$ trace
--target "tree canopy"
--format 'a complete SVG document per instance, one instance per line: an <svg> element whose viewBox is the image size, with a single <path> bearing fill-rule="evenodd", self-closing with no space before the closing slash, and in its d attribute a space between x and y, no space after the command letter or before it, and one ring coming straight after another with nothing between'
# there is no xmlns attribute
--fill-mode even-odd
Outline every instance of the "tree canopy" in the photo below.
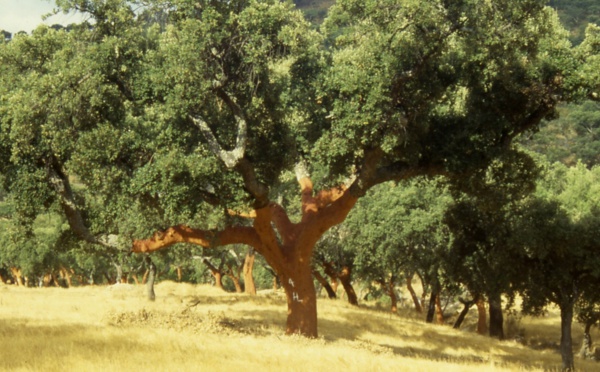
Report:
<svg viewBox="0 0 600 372"><path fill-rule="evenodd" d="M309 268L314 246L326 230L342 222L361 196L378 183L406 180L421 175L444 175L458 179L481 168L506 151L515 136L537 128L543 119L555 118L557 104L584 98L597 99L600 83L599 28L590 25L585 41L573 48L555 13L541 1L341 0L332 6L323 27L316 31L291 2L249 0L213 1L164 0L144 1L141 11L133 1L61 0L56 3L63 10L77 9L88 14L92 21L66 30L41 26L30 35L19 35L0 46L0 172L22 226L31 226L37 215L52 207L61 210L74 233L87 242L110 249L128 247L135 252L152 252L182 241L208 247L239 243L253 246L280 275L289 300L288 332L316 336L316 300Z"/></svg>

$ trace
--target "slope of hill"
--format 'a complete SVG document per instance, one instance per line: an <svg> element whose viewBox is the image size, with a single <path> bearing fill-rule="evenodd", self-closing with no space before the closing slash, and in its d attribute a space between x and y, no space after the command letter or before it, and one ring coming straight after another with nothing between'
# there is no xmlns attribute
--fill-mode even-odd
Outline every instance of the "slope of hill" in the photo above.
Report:
<svg viewBox="0 0 600 372"><path fill-rule="evenodd" d="M152 303L145 301L143 286L128 286L31 289L0 285L0 370L40 371L79 370L93 371L118 370L206 370L317 371L399 370L406 371L481 371L546 370L560 366L560 357L555 348L560 335L557 315L553 314L541 319L523 320L525 346L513 340L501 342L466 331L453 330L450 326L427 325L407 308L400 317L370 306L352 307L340 300L319 300L320 338L315 340L282 336L285 319L285 299L280 293L268 293L253 297L226 293L211 287L163 282L157 285L157 301ZM597 363L577 360L578 369L591 371L598 367Z"/></svg>

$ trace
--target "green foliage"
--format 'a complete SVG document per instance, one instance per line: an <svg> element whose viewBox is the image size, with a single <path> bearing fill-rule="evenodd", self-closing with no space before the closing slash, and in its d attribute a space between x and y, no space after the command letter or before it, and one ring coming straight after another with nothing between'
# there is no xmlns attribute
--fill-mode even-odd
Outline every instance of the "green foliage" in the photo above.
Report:
<svg viewBox="0 0 600 372"><path fill-rule="evenodd" d="M386 282L391 278L397 284L406 277L418 272L425 278L437 277L440 260L448 246L450 237L448 231L442 223L444 213L451 199L447 189L437 180L417 179L411 182L382 184L374 188L361 200L340 228L340 244L345 250L353 252L356 275L367 281Z"/></svg>

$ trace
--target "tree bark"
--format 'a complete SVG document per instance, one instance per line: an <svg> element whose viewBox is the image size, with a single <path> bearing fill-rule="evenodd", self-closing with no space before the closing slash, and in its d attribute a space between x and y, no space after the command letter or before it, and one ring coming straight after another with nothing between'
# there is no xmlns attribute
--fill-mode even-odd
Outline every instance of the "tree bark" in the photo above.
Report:
<svg viewBox="0 0 600 372"><path fill-rule="evenodd" d="M336 294L329 283L321 274L316 268L312 272L315 278L325 289L328 295L329 300L330 299L335 299L337 298Z"/></svg>
<svg viewBox="0 0 600 372"><path fill-rule="evenodd" d="M356 293L351 283L351 268L348 266L343 266L339 274L338 272L338 277L348 297L348 301L351 305L358 306L358 301Z"/></svg>
<svg viewBox="0 0 600 372"><path fill-rule="evenodd" d="M181 266L176 266L176 268L177 282L181 282L182 280L182 270Z"/></svg>
<svg viewBox="0 0 600 372"><path fill-rule="evenodd" d="M286 334L298 334L313 338L318 336L317 321L316 294L311 271L312 254L315 245L325 231L343 221L358 199L344 186L318 192L314 196L312 183L308 177L297 177L301 187L302 215L300 222L292 223L283 208L276 203L269 203L263 207L264 195L256 203L255 215L252 227L248 226L229 226L221 231L209 231L194 229L184 225L176 226L154 234L152 238L134 241L132 251L137 253L150 252L168 247L174 244L184 242L200 245L207 248L232 244L243 244L250 245L262 255L280 278L286 294L288 307L288 316L286 326ZM247 188L260 194L253 185L256 180L253 176L251 170L240 170Z"/></svg>
<svg viewBox="0 0 600 372"><path fill-rule="evenodd" d="M438 325L442 325L445 323L444 319L443 310L441 304L441 299L439 291L436 295L435 299L436 317L436 322Z"/></svg>
<svg viewBox="0 0 600 372"><path fill-rule="evenodd" d="M145 264L147 268L149 274L148 275L148 279L146 283L146 288L147 296L148 300L153 301L155 301L156 295L155 296L154 286L156 274L156 267L149 256L145 256Z"/></svg>
<svg viewBox="0 0 600 372"><path fill-rule="evenodd" d="M487 332L487 318L485 306L485 301L483 297L484 296L479 296L478 299L475 304L477 308L478 314L477 333L481 335L485 335Z"/></svg>
<svg viewBox="0 0 600 372"><path fill-rule="evenodd" d="M459 329L463 322L470 309L477 301L477 297L474 297L473 300L468 301L461 298L459 298L459 300L463 305L463 309L459 315L453 326L454 329Z"/></svg>
<svg viewBox="0 0 600 372"><path fill-rule="evenodd" d="M574 363L574 359L572 347L572 325L574 302L575 301L567 300L560 304L561 322L561 333L560 350L562 361L562 371L575 371Z"/></svg>
<svg viewBox="0 0 600 372"><path fill-rule="evenodd" d="M415 311L418 313L422 313L423 311L421 304L417 295L412 286L412 277L410 274L406 279L406 283L407 289L409 292L413 301L415 307Z"/></svg>
<svg viewBox="0 0 600 372"><path fill-rule="evenodd" d="M22 272L19 268L13 267L11 267L10 270L13 277L14 283L18 284L16 285L19 286L24 286L23 275L22 277Z"/></svg>
<svg viewBox="0 0 600 372"><path fill-rule="evenodd" d="M426 322L429 323L433 323L433 319L435 314L436 307L436 303L435 305L437 295L436 291L432 290L430 297L428 308L428 311L426 317Z"/></svg>
<svg viewBox="0 0 600 372"><path fill-rule="evenodd" d="M503 316L501 300L501 294L490 294L488 299L489 305L489 316L490 320L489 331L489 336L495 338L502 340L504 339L503 324Z"/></svg>
<svg viewBox="0 0 600 372"><path fill-rule="evenodd" d="M390 296L391 302L391 312L393 313L397 313L398 309L397 305L398 299L398 298L395 291L394 285L394 281L390 280L388 284L388 295Z"/></svg>
<svg viewBox="0 0 600 372"><path fill-rule="evenodd" d="M203 262L208 268L211 273L212 274L215 281L215 287L216 287L224 291L226 291L223 285L222 280L223 275L221 271L221 270L214 266L207 258L203 258Z"/></svg>
<svg viewBox="0 0 600 372"><path fill-rule="evenodd" d="M256 287L253 276L253 269L255 258L255 250L251 247L248 251L245 258L243 268L244 281L245 285L244 292L250 295L256 295Z"/></svg>
<svg viewBox="0 0 600 372"><path fill-rule="evenodd" d="M593 348L593 344L591 336L591 328L597 320L595 318L593 321L589 321L585 324L583 340L581 350L580 348L579 356L584 359L595 359L594 351Z"/></svg>

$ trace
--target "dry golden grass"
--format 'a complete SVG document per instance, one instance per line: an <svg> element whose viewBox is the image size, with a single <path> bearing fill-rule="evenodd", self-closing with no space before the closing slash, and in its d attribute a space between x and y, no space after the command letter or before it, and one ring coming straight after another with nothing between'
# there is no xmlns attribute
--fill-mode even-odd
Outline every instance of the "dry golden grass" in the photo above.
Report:
<svg viewBox="0 0 600 372"><path fill-rule="evenodd" d="M284 336L285 300L281 294L263 294L255 297L225 293L211 287L163 282L156 286L157 300L152 303L145 300L142 286L29 289L0 285L0 369L15 371L237 371L373 371L390 370L413 371L483 371L546 370L560 366L560 358L553 345L557 341L558 321L555 314L543 319L527 319L522 322L526 337L536 349L511 341L499 342L465 331L454 331L451 327L428 325L407 311L405 315L395 316L368 307L354 308L341 301L319 300L319 330L322 338L315 340ZM591 371L600 367L596 363L577 360L578 369Z"/></svg>

